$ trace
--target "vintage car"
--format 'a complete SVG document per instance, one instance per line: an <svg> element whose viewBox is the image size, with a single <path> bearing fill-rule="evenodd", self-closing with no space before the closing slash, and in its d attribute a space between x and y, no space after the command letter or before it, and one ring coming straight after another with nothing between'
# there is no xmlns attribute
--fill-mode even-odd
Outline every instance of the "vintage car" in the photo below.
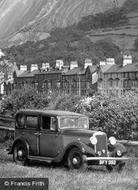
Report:
<svg viewBox="0 0 138 190"><path fill-rule="evenodd" d="M89 130L89 118L84 115L72 112L55 110L22 110L17 113L15 119L15 138L13 143L10 149L9 154L13 154L13 159L16 163L24 165L29 161L33 160L40 161L44 161L50 163L62 163L66 165L71 169L86 169L88 165L105 165L108 170L111 171L116 167L119 170L121 170L125 164L125 160L129 159L125 156L126 152L126 148L122 144L118 143L114 137L110 137L108 140L106 133L99 131L95 131Z"/></svg>

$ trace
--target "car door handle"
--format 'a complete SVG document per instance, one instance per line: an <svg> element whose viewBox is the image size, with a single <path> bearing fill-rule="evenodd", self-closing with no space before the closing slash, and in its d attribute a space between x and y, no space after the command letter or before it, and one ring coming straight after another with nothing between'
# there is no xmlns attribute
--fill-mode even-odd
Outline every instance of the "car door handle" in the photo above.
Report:
<svg viewBox="0 0 138 190"><path fill-rule="evenodd" d="M34 133L34 135L39 136L42 134L40 133Z"/></svg>

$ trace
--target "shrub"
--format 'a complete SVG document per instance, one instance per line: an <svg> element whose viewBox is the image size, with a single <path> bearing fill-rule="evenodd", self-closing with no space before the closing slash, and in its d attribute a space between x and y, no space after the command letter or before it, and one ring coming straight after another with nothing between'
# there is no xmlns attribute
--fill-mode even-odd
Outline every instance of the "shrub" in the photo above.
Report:
<svg viewBox="0 0 138 190"><path fill-rule="evenodd" d="M47 95L38 93L35 89L30 86L27 86L23 88L25 89L17 89L13 91L11 95L6 97L2 103L1 112L6 114L7 112L13 115L20 109L27 108L37 108L35 109L43 108L47 107L48 103L48 97Z"/></svg>
<svg viewBox="0 0 138 190"><path fill-rule="evenodd" d="M138 127L138 94L135 92L127 92L124 96L120 97L110 97L103 95L96 95L92 97L80 97L80 96L60 94L59 92L56 92L48 94L40 94L33 88L29 86L23 89L14 90L13 93L2 102L2 112L5 113L15 114L16 111L22 108L42 109L67 110L85 114L89 116L90 124L90 129L95 130L100 130L106 132L108 136L114 136L118 139L133 139L132 134L134 130Z"/></svg>
<svg viewBox="0 0 138 190"><path fill-rule="evenodd" d="M59 94L55 94L51 97L51 101L50 101L48 109L53 109L58 110L58 109L62 110L75 111L76 111L76 107L75 105L80 102L81 98L80 96L74 95L75 96L71 95Z"/></svg>
<svg viewBox="0 0 138 190"><path fill-rule="evenodd" d="M78 104L77 108L77 112L84 113L88 115L90 119L90 128L93 129L100 130L106 132L108 136L112 136L113 135L119 139L132 139L132 135L133 131L137 128L138 124L138 98L137 93L130 92L119 98L116 97L98 96L91 98L82 100L80 104Z"/></svg>

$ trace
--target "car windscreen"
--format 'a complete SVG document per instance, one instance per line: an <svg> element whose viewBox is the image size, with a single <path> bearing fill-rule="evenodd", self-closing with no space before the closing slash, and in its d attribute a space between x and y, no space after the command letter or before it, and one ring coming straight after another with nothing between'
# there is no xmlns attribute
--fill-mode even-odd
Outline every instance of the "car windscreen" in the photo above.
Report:
<svg viewBox="0 0 138 190"><path fill-rule="evenodd" d="M87 129L89 128L89 124L88 119L87 117L73 117L69 116L67 117L60 117L60 129L67 128L82 128Z"/></svg>

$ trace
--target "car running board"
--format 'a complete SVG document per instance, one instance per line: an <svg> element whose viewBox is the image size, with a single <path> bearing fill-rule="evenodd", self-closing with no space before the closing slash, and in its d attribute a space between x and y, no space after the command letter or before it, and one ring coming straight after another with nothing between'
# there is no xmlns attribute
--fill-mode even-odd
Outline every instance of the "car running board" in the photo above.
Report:
<svg viewBox="0 0 138 190"><path fill-rule="evenodd" d="M39 161L43 161L49 163L53 163L51 162L55 159L50 157L46 157L32 156L28 156L29 161L30 160Z"/></svg>

